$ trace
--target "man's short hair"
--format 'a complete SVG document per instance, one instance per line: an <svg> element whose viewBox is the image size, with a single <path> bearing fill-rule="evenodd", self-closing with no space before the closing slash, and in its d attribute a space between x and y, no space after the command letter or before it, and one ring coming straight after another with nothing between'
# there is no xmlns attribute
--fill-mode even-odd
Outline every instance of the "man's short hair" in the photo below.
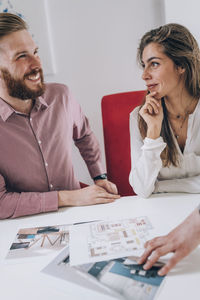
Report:
<svg viewBox="0 0 200 300"><path fill-rule="evenodd" d="M0 13L0 38L9 34L13 32L19 31L22 30L27 30L28 28L28 27L25 21L17 15L10 13Z"/></svg>

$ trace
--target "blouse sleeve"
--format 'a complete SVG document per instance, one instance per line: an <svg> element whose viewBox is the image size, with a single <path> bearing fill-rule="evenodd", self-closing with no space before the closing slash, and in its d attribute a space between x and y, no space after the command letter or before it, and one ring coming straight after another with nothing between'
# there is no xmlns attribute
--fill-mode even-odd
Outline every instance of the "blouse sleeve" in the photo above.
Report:
<svg viewBox="0 0 200 300"><path fill-rule="evenodd" d="M155 192L163 193L166 192L172 193L174 192L195 193L200 193L200 175L196 176L184 178L174 179L165 180L161 180L157 182L156 181Z"/></svg>
<svg viewBox="0 0 200 300"><path fill-rule="evenodd" d="M130 114L130 131L131 153L131 170L130 174L129 179L130 184L136 193L140 196L145 198L150 196L154 191L158 175L162 167L161 153L166 146L164 142L162 136L156 139L152 139L146 138L143 141L138 127L138 116L139 106Z"/></svg>

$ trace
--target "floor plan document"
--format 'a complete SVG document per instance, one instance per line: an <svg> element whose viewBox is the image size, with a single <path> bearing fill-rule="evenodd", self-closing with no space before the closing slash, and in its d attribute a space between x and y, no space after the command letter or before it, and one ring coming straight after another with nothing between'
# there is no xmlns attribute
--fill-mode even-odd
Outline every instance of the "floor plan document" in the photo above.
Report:
<svg viewBox="0 0 200 300"><path fill-rule="evenodd" d="M142 251L144 244L150 237L149 233L152 228L152 226L148 218L145 216L143 217L131 218L127 219L104 221L83 224L70 226L70 240L69 244L70 250L70 266L106 260L134 255L138 255Z"/></svg>

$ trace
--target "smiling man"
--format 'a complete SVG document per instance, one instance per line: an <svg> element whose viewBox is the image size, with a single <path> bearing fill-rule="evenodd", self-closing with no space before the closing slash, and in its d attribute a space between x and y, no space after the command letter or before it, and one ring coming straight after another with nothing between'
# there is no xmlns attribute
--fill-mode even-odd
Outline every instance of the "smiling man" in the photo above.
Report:
<svg viewBox="0 0 200 300"><path fill-rule="evenodd" d="M69 206L86 205L111 202L118 198L116 186L106 179L105 171L102 166L99 145L79 105L73 98L66 85L53 83L44 83L43 74L37 47L27 29L27 25L22 19L15 15L7 13L0 13L0 137L1 141L0 154L0 219L9 218L57 210L60 206ZM91 176L94 180L94 185L81 189L79 182L75 177L72 162L72 145L74 141L86 163Z"/></svg>

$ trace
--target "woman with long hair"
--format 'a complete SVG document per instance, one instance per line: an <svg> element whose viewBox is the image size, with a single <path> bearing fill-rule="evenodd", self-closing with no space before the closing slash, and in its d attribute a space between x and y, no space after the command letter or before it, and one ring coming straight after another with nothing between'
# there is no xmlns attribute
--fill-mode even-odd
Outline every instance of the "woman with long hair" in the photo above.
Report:
<svg viewBox="0 0 200 300"><path fill-rule="evenodd" d="M131 156L132 167L129 179L131 185L136 193L143 197L149 197L152 193L163 192L177 192L200 193L200 104L199 100L200 96L200 52L199 47L195 39L188 29L181 25L171 23L147 32L141 39L138 50L138 59L143 69L142 77L146 84L147 89L147 93L143 104L132 112L130 116Z"/></svg>

